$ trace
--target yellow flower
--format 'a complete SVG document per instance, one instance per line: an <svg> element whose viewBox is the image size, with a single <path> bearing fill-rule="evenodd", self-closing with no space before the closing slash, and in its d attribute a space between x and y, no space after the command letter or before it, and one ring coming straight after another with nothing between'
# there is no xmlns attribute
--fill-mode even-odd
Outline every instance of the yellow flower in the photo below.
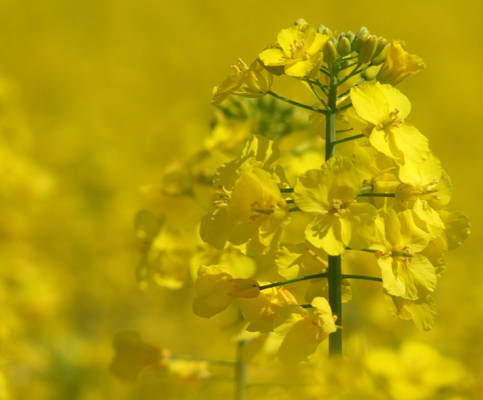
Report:
<svg viewBox="0 0 483 400"><path fill-rule="evenodd" d="M386 58L378 74L376 79L382 83L388 83L393 85L397 84L407 77L417 74L425 68L425 63L419 56L410 54L405 50L405 43L402 41L394 41L388 46Z"/></svg>
<svg viewBox="0 0 483 400"><path fill-rule="evenodd" d="M350 159L338 157L333 157L318 170L310 170L301 177L295 187L294 196L297 206L303 211L314 215L312 222L306 227L305 234L306 239L314 246L322 249L330 255L338 255L344 252L351 240L353 230L359 230L372 223L376 212L375 208L370 204L357 202L357 196L362 185L362 180Z"/></svg>
<svg viewBox="0 0 483 400"><path fill-rule="evenodd" d="M389 157L394 159L400 164L404 164L406 160L418 162L428 158L429 150L428 140L413 126L404 122L411 109L410 101L398 90L390 85L374 81L364 83L351 89L350 97L355 110L359 117L372 126L369 139L372 146Z"/></svg>
<svg viewBox="0 0 483 400"><path fill-rule="evenodd" d="M435 269L431 263L421 252L435 236L418 226L421 222L418 217L413 214L411 210L407 210L398 214L392 209L388 209L377 222L380 230L380 243L370 246L377 251L376 256L382 275L384 289L388 294L410 300L419 300L422 293L434 291L437 279ZM434 224L439 224L441 219L435 219ZM431 217L436 218L432 213Z"/></svg>
<svg viewBox="0 0 483 400"><path fill-rule="evenodd" d="M264 95L270 90L273 80L272 74L263 67L259 60L255 60L249 67L243 60L239 59L237 65L232 65L232 73L219 85L214 88L212 102L214 104L218 104L231 94L246 97L259 97Z"/></svg>
<svg viewBox="0 0 483 400"><path fill-rule="evenodd" d="M268 332L273 330L276 314L282 309L288 305L298 304L296 298L286 289L282 287L276 287L264 290L255 298L243 299L239 300L240 310L244 318L249 324L246 329L251 332L257 331L262 332Z"/></svg>
<svg viewBox="0 0 483 400"><path fill-rule="evenodd" d="M220 199L215 202L216 209L213 213L203 218L200 229L200 235L203 240L219 249L223 249L227 241L235 245L241 245L250 242L268 245L276 233L281 227L282 222L288 216L288 207L280 192L278 177L273 173L263 168L263 164L251 157L240 163L228 164L221 171L218 179L220 183L226 182L220 186Z"/></svg>
<svg viewBox="0 0 483 400"><path fill-rule="evenodd" d="M230 305L234 298L246 298L257 297L260 292L258 283L252 279L235 279L220 266L201 266L198 272L198 278L195 283L195 297L193 303L193 310L196 315L203 317L208 318L224 310Z"/></svg>
<svg viewBox="0 0 483 400"><path fill-rule="evenodd" d="M160 367L165 360L170 356L167 351L142 341L139 333L131 331L117 333L113 340L113 344L115 352L115 356L110 366L111 372L121 379L128 380L133 380L137 378L140 373L148 369Z"/></svg>
<svg viewBox="0 0 483 400"><path fill-rule="evenodd" d="M297 77L307 77L320 66L322 59L322 48L330 36L318 33L315 28L307 24L293 26L282 30L278 33L276 46L265 50L258 57L264 65L268 67L283 67L286 75Z"/></svg>
<svg viewBox="0 0 483 400"><path fill-rule="evenodd" d="M456 394L464 392L465 382L469 377L463 366L458 361L447 358L426 344L405 340L397 354L388 349L376 349L368 353L364 361L379 389L388 395L383 398L398 400L421 400L446 398L455 400L469 397ZM447 397L445 393L451 393Z"/></svg>
<svg viewBox="0 0 483 400"><path fill-rule="evenodd" d="M427 331L433 328L435 319L436 311L434 300L432 294L422 289L422 293L420 293L420 298L416 300L410 300L395 296L388 296L391 305L397 317L403 320L412 320L419 329Z"/></svg>
<svg viewBox="0 0 483 400"><path fill-rule="evenodd" d="M287 308L285 321L275 331L284 336L284 338L279 350L279 357L281 361L288 363L296 363L304 360L316 350L319 344L337 329L335 324L336 316L333 316L330 306L326 299L322 297L316 297L311 301L312 308L310 312L300 307L295 306Z"/></svg>

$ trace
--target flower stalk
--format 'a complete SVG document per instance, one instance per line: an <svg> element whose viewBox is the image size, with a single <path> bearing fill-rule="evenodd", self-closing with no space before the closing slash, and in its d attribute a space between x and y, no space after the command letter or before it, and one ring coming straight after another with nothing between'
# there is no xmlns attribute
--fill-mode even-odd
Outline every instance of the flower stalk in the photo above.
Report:
<svg viewBox="0 0 483 400"><path fill-rule="evenodd" d="M334 64L330 72L330 78L328 102L328 108L325 116L326 120L326 128L325 157L326 161L335 155L336 127L337 103L337 75L338 73L336 64ZM342 323L342 282L341 255L337 256L329 256L327 273L328 281L329 303L333 313L337 318L336 322L340 326ZM342 331L339 329L329 335L329 356L340 356L342 353Z"/></svg>

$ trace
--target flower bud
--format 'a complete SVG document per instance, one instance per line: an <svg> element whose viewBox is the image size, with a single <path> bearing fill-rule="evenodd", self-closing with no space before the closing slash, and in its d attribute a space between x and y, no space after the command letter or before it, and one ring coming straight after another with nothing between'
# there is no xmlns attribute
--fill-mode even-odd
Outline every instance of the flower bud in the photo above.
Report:
<svg viewBox="0 0 483 400"><path fill-rule="evenodd" d="M344 56L350 53L351 51L351 43L349 39L346 37L344 36L339 39L339 40L337 48L338 52L341 56Z"/></svg>
<svg viewBox="0 0 483 400"><path fill-rule="evenodd" d="M333 41L332 40L328 40L324 46L323 49L324 56L324 60L328 65L332 64L336 60L338 55L337 50Z"/></svg>
<svg viewBox="0 0 483 400"><path fill-rule="evenodd" d="M374 35L370 35L365 41L361 43L359 51L359 64L364 64L370 62L373 57L376 50L377 44L377 37Z"/></svg>
<svg viewBox="0 0 483 400"><path fill-rule="evenodd" d="M354 41L355 35L352 31L349 31L345 33L345 35L351 42L352 44L353 39Z"/></svg>
<svg viewBox="0 0 483 400"><path fill-rule="evenodd" d="M369 81L375 79L379 72L380 68L380 66L376 65L374 65L370 67L362 73L362 76L364 79Z"/></svg>
<svg viewBox="0 0 483 400"><path fill-rule="evenodd" d="M383 63L385 61L389 46L387 43L377 55L377 51L376 49L376 54L372 60L372 64L374 65L378 65Z"/></svg>
<svg viewBox="0 0 483 400"><path fill-rule="evenodd" d="M332 35L332 31L327 27L321 24L320 24L317 29L317 32L324 35Z"/></svg>
<svg viewBox="0 0 483 400"><path fill-rule="evenodd" d="M362 42L366 40L366 39L369 35L369 30L365 27L361 27L360 29L355 36L353 40L352 45L353 50L358 51L360 47Z"/></svg>
<svg viewBox="0 0 483 400"><path fill-rule="evenodd" d="M385 38L381 37L379 37L377 43L376 50L374 54L374 57L378 56L384 49L387 46L388 42Z"/></svg>
<svg viewBox="0 0 483 400"><path fill-rule="evenodd" d="M303 18L298 18L298 19L294 21L294 25L297 26L303 26L308 25L307 21Z"/></svg>

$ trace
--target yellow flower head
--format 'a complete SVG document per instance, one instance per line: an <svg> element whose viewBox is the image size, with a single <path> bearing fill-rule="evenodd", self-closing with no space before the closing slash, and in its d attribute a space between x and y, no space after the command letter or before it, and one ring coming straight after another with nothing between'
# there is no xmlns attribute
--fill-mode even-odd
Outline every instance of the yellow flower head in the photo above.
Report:
<svg viewBox="0 0 483 400"><path fill-rule="evenodd" d="M393 85L397 84L406 78L417 74L425 68L425 63L419 56L410 54L406 51L404 41L394 41L388 46L386 58L377 76L377 80L382 83L388 83Z"/></svg>
<svg viewBox="0 0 483 400"><path fill-rule="evenodd" d="M257 298L243 299L239 301L241 312L244 318L249 324L246 330L253 332L253 331L266 332L273 331L276 314L282 309L288 305L298 304L296 298L286 289L282 287L275 287L261 291Z"/></svg>
<svg viewBox="0 0 483 400"><path fill-rule="evenodd" d="M413 126L404 121L412 108L408 98L397 89L390 85L373 81L364 83L351 89L350 95L354 109L358 116L372 127L369 138L372 146L387 156L396 160L399 164L403 164L407 160L418 162L427 158L429 151L428 140Z"/></svg>
<svg viewBox="0 0 483 400"><path fill-rule="evenodd" d="M160 367L170 355L167 351L142 341L138 332L130 331L117 333L113 340L113 344L115 352L115 356L110 366L111 372L121 379L126 380L134 380L144 371L148 369Z"/></svg>
<svg viewBox="0 0 483 400"><path fill-rule="evenodd" d="M233 172L230 165L222 173L227 175L227 186L221 185L220 190L220 198L215 203L216 208L213 213L203 218L201 225L200 232L202 239L218 248L223 249L227 241L239 246L251 240L267 244L271 239L273 235L280 227L281 222L286 218L288 207L280 192L278 178L275 174L263 168L262 164L250 157Z"/></svg>
<svg viewBox="0 0 483 400"><path fill-rule="evenodd" d="M315 297L311 303L311 312L299 307L287 308L285 321L277 328L276 332L284 336L284 338L279 350L279 357L282 362L293 363L303 361L316 350L319 344L331 333L335 332L337 328L335 324L336 318L332 313L330 306L326 299L322 297Z"/></svg>
<svg viewBox="0 0 483 400"><path fill-rule="evenodd" d="M315 70L319 67L322 61L322 48L329 38L329 36L318 33L315 28L307 24L300 24L282 30L278 33L276 46L265 50L258 57L266 67L283 67L286 75L300 78L309 76Z"/></svg>
<svg viewBox="0 0 483 400"><path fill-rule="evenodd" d="M421 227L421 219L422 215L427 218L435 218L431 223L442 228L440 220L436 213L421 210L418 214L408 210L397 214L393 209L388 209L378 221L378 226L380 230L381 243L370 247L378 251L377 256L378 262L382 275L384 289L388 294L412 301L420 299L422 293L433 292L436 286L437 278L435 268L428 259L421 253L433 238L437 236L433 232L429 232Z"/></svg>
<svg viewBox="0 0 483 400"><path fill-rule="evenodd" d="M198 278L195 284L195 297L193 303L193 311L198 315L202 317L208 318L224 310L230 305L234 298L245 298L256 297L260 293L258 284L255 280L249 279L235 279L220 266L201 266L198 272Z"/></svg>
<svg viewBox="0 0 483 400"><path fill-rule="evenodd" d="M307 227L305 231L305 237L314 246L322 249L330 255L340 255L350 243L353 229L364 229L364 225L371 222L371 216L375 216L375 208L370 204L357 202L357 196L362 185L362 180L350 159L338 157L333 157L318 170L310 170L300 178L295 187L294 194L296 204L303 211L314 215L314 219Z"/></svg>
<svg viewBox="0 0 483 400"><path fill-rule="evenodd" d="M259 60L255 60L249 67L243 60L239 59L237 64L232 66L232 72L229 77L225 79L222 83L214 88L212 102L214 104L218 104L231 94L246 97L259 97L264 95L270 90L273 80L272 74L263 67Z"/></svg>

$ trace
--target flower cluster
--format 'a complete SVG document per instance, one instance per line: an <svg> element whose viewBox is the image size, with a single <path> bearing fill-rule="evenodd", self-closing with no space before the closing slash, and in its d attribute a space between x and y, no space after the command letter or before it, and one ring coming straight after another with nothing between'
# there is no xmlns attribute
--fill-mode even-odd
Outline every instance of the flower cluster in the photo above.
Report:
<svg viewBox="0 0 483 400"><path fill-rule="evenodd" d="M439 160L431 151L428 140L409 120L411 102L395 85L421 71L425 66L420 57L408 53L402 41L388 41L361 28L358 32L335 33L323 26L315 27L300 19L292 26L280 31L275 42L261 52L251 64L239 61L232 74L214 89L213 102L219 106L212 136L206 141L204 150L169 176L168 184L160 185L162 191L172 186L176 195L184 194L206 205L207 186L213 182L216 192L199 227L199 240L186 249L190 271L184 275L194 278L194 312L201 317L210 317L228 308L237 310L243 322L241 328L264 337L269 333L280 336L279 359L289 362L305 360L329 334L341 334L341 303L351 299L350 279L364 279L382 282L383 291L398 318L411 320L422 329L430 329L434 322L434 292L445 266L445 254L460 245L469 234L469 223L463 215L447 208L452 190L450 181ZM376 276L346 273L343 261L345 253L359 254L372 254ZM289 99L274 91L280 76L290 78L294 84L313 95L313 102ZM152 216L147 223L148 253L161 246L160 228ZM168 257L179 251L180 241L162 253ZM310 112L309 122L303 123L299 113ZM239 101L231 95L257 98ZM173 271L179 278L181 267Z"/></svg>

